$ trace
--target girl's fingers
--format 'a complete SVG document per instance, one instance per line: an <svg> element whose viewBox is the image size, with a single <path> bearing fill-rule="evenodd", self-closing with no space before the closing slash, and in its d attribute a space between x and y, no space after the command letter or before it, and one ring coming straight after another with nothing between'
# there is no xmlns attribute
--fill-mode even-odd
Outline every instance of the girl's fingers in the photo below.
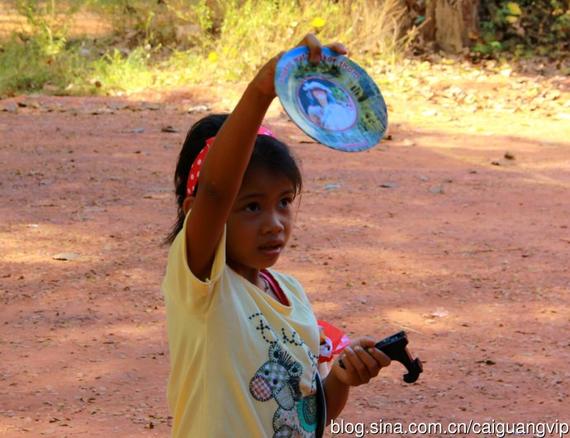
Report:
<svg viewBox="0 0 570 438"><path fill-rule="evenodd" d="M371 377L369 371L367 367L361 360L359 356L351 347L348 347L344 350L346 359L342 361L346 367L349 362L352 368L358 376L359 383L367 383ZM354 348L360 348L359 346Z"/></svg>
<svg viewBox="0 0 570 438"><path fill-rule="evenodd" d="M318 39L314 34L307 34L296 47L303 46L307 46L309 50L309 61L314 64L320 62L322 54L322 45ZM343 44L338 42L335 42L324 46L338 53L344 55L348 55L348 50Z"/></svg>
<svg viewBox="0 0 570 438"><path fill-rule="evenodd" d="M377 360L370 353L365 350L360 346L355 346L354 350L360 360L365 366L370 377L375 377L381 369L381 366Z"/></svg>
<svg viewBox="0 0 570 438"><path fill-rule="evenodd" d="M321 61L322 51L322 46L319 40L313 35L309 34L307 37L307 46L309 49L309 62L316 64Z"/></svg>
<svg viewBox="0 0 570 438"><path fill-rule="evenodd" d="M371 353L360 346L353 347L355 352L361 362L366 368L366 373L369 380L377 376L380 371L382 367L378 361Z"/></svg>
<svg viewBox="0 0 570 438"><path fill-rule="evenodd" d="M370 355L374 357L374 358L380 366L382 368L389 366L391 362L391 359L386 354L374 347L372 347L367 349Z"/></svg>
<svg viewBox="0 0 570 438"><path fill-rule="evenodd" d="M385 367L389 365L391 361L389 357L385 354L376 348L375 347L376 342L370 337L364 337L359 340L358 344L364 349L373 357L380 367Z"/></svg>
<svg viewBox="0 0 570 438"><path fill-rule="evenodd" d="M367 349L371 347L374 347L376 342L375 342L373 338L366 336L368 337L363 337L358 339L353 345L358 345L365 349Z"/></svg>
<svg viewBox="0 0 570 438"><path fill-rule="evenodd" d="M343 366L335 367L341 378L345 383L355 386L362 384L368 383L372 378L377 376L381 368L388 366L391 361L387 355L376 348L374 339L366 337L360 339L351 346L345 348L340 360Z"/></svg>
<svg viewBox="0 0 570 438"><path fill-rule="evenodd" d="M315 42L319 44L320 44L318 40L314 34L308 33L310 34L306 34L303 38L295 47L305 46L309 46L312 42L313 45Z"/></svg>
<svg viewBox="0 0 570 438"><path fill-rule="evenodd" d="M344 351L340 358L335 367L336 372L341 374L342 380L347 384L351 384L350 376L356 372L353 366L349 361L347 357Z"/></svg>
<svg viewBox="0 0 570 438"><path fill-rule="evenodd" d="M307 34L303 39L296 47L303 46L307 46L309 50L309 61L314 64L320 62L321 58L322 49L322 45L318 39L314 34Z"/></svg>
<svg viewBox="0 0 570 438"><path fill-rule="evenodd" d="M341 43L337 42L331 44L329 44L325 46L338 53L344 55L348 55L349 53L348 49Z"/></svg>

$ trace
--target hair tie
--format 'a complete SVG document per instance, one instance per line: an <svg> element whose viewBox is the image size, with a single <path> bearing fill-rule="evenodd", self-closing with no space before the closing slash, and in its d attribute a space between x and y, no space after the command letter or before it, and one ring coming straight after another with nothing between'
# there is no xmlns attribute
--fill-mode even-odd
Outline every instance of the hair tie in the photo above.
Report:
<svg viewBox="0 0 570 438"><path fill-rule="evenodd" d="M191 165L190 172L188 176L187 183L186 196L190 196L193 194L197 184L200 173L201 168L205 160L207 154L211 146L215 139L215 136L209 138L205 141L205 145L199 153ZM271 130L261 125L258 130L257 135L266 135L271 137L275 137L274 136Z"/></svg>

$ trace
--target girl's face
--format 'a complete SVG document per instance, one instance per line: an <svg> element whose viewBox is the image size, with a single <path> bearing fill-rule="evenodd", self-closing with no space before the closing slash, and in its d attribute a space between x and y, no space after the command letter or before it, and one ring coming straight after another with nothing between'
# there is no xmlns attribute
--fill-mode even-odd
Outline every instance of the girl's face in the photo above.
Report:
<svg viewBox="0 0 570 438"><path fill-rule="evenodd" d="M327 96L327 92L321 89L315 89L311 92L317 101L318 101L321 106L326 106L328 102Z"/></svg>
<svg viewBox="0 0 570 438"><path fill-rule="evenodd" d="M227 222L227 261L230 267L246 278L255 277L259 269L264 269L275 264L288 241L291 231L293 219L293 203L295 194L293 183L283 174L266 169L261 166L255 166L246 172L243 182Z"/></svg>

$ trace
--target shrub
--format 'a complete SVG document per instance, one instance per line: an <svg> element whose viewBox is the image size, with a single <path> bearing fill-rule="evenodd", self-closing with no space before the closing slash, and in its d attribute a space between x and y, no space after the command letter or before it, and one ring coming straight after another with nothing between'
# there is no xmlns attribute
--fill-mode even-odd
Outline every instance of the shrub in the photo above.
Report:
<svg viewBox="0 0 570 438"><path fill-rule="evenodd" d="M482 43L474 48L479 51L491 53L501 51L509 51L519 56L536 54L554 57L561 57L570 50L570 2L563 0L494 0L482 2L481 19L481 29Z"/></svg>

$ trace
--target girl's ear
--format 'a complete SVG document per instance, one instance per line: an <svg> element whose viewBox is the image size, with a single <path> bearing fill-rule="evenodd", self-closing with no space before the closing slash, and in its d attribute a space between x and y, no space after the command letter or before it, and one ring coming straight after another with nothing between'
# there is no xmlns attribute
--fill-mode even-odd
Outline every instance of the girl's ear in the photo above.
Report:
<svg viewBox="0 0 570 438"><path fill-rule="evenodd" d="M183 202L183 205L182 205L185 216L191 208L195 199L195 197L193 196L187 196Z"/></svg>

